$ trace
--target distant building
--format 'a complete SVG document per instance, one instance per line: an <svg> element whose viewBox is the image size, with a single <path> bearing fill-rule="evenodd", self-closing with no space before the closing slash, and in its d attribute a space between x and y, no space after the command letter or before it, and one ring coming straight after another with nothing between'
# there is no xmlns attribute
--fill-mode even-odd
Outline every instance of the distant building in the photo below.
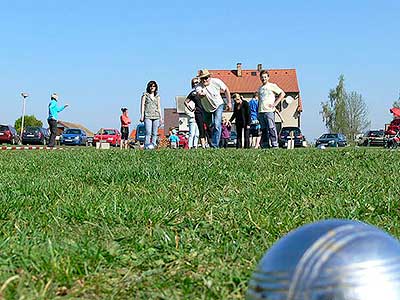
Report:
<svg viewBox="0 0 400 300"><path fill-rule="evenodd" d="M277 108L280 112L284 120L283 124L279 117L276 117L276 123L278 131L285 126L295 126L300 127L301 123L301 114L303 110L296 70L294 69L268 69L270 76L270 82L275 83L285 91L286 97L291 96L294 100L286 102L284 99ZM259 73L262 69L262 65L258 64L257 69L249 70L242 70L242 63L238 63L235 70L209 70L213 77L223 80L230 90L231 94L238 93L247 101L251 100L255 91L257 91L261 84ZM165 128L174 127L179 127L180 130L188 130L187 118L184 112L183 102L187 96L176 96L176 108L167 108L164 110L165 118ZM229 118L232 112L223 112ZM169 118L170 122L167 126L167 112L170 116Z"/></svg>
<svg viewBox="0 0 400 300"><path fill-rule="evenodd" d="M177 112L177 108L165 108L164 111L164 134L167 135L169 134L169 128L172 128L179 127L179 123L181 117L187 119L186 116L183 111L180 113ZM182 99L184 100L180 101L183 106L183 101L186 99ZM185 95L181 97L185 98Z"/></svg>

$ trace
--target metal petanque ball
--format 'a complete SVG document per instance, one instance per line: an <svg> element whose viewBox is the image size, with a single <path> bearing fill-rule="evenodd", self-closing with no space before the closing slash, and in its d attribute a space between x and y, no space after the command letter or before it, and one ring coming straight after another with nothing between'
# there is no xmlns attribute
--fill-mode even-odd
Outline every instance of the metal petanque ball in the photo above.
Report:
<svg viewBox="0 0 400 300"><path fill-rule="evenodd" d="M303 226L291 232L274 244L266 253L258 265L250 280L246 296L247 300L265 299L270 300L400 300L400 245L399 241L383 231L375 227L361 222L346 220L327 220Z"/></svg>

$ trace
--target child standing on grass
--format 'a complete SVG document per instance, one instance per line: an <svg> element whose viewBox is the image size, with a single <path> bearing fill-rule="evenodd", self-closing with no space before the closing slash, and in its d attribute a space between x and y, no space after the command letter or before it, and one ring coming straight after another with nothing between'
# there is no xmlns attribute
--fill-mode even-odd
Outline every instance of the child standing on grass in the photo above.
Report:
<svg viewBox="0 0 400 300"><path fill-rule="evenodd" d="M177 132L174 128L170 133L169 140L170 144L170 148L173 149L177 149L179 146L179 137L177 136Z"/></svg>
<svg viewBox="0 0 400 300"><path fill-rule="evenodd" d="M221 135L220 148L227 148L229 137L230 139L231 126L226 117L224 116L222 119L222 123L221 128L222 130Z"/></svg>

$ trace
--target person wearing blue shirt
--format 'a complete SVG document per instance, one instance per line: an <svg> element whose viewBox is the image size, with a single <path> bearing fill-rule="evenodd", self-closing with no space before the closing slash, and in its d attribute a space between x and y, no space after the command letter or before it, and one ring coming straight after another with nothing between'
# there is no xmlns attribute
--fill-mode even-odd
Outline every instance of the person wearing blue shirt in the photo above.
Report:
<svg viewBox="0 0 400 300"><path fill-rule="evenodd" d="M260 126L258 118L258 108L259 104L258 99L258 92L256 91L253 96L253 98L249 101L250 115L251 119L250 132L250 137L251 137L250 141L251 147L258 148L260 147L260 138L261 140L260 131Z"/></svg>
<svg viewBox="0 0 400 300"><path fill-rule="evenodd" d="M70 105L66 104L63 106L58 106L58 95L54 92L51 96L51 100L48 106L49 111L48 112L48 118L47 120L49 125L50 133L49 143L48 146L50 147L54 147L55 143L56 133L57 135L57 129L58 113L65 109L65 108L69 106Z"/></svg>
<svg viewBox="0 0 400 300"><path fill-rule="evenodd" d="M172 130L170 135L169 137L170 147L173 149L177 149L179 146L179 137L177 136L177 132L174 128L174 130Z"/></svg>

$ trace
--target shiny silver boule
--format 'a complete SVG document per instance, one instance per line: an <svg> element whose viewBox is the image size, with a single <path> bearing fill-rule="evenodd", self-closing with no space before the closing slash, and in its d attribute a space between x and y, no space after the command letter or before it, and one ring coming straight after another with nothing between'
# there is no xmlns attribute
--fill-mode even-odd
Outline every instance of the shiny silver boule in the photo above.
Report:
<svg viewBox="0 0 400 300"><path fill-rule="evenodd" d="M400 242L390 235L375 227L361 222L345 220L327 220L303 226L291 232L274 244L266 253L258 265L250 280L246 296L247 300L265 299L272 300L400 300Z"/></svg>

